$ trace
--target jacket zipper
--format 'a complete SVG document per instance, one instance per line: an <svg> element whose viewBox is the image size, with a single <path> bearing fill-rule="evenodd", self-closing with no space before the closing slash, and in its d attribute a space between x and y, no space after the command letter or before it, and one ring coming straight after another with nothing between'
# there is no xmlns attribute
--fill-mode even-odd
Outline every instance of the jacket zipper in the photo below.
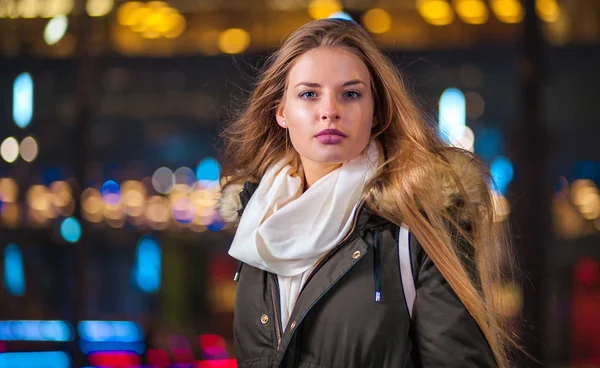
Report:
<svg viewBox="0 0 600 368"><path fill-rule="evenodd" d="M307 310L307 311L312 309L320 300L323 296L327 294L332 287L342 278L347 274L352 267L350 267L344 272L335 280L331 283L331 284L326 290L322 292L321 296L312 303ZM275 367L279 368L280 367L283 360L284 355L282 355L277 364ZM349 238L350 237L346 237L343 241L338 244L338 247L344 244ZM306 315L307 314L306 310L305 312L298 320L298 321L302 321ZM285 348L283 350L284 354L288 347L287 343L284 347ZM291 340L289 338L288 340L288 345ZM306 283L308 283L308 278ZM278 349L279 351L279 347L278 345Z"/></svg>
<svg viewBox="0 0 600 368"><path fill-rule="evenodd" d="M279 321L279 311L277 310L279 306L276 300L275 288L271 285L271 292L273 308L274 314L276 331L277 341L277 350L279 350L282 338L280 322ZM278 289L278 284L277 277L275 274L275 278L276 286Z"/></svg>

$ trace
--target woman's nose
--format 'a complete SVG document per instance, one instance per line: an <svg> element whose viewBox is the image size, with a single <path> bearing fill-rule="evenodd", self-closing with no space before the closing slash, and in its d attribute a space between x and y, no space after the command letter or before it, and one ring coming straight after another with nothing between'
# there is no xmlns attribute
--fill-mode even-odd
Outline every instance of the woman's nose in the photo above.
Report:
<svg viewBox="0 0 600 368"><path fill-rule="evenodd" d="M333 121L338 121L340 118L340 110L337 103L335 96L331 96L324 99L324 101L321 113L321 120L326 121L326 120Z"/></svg>

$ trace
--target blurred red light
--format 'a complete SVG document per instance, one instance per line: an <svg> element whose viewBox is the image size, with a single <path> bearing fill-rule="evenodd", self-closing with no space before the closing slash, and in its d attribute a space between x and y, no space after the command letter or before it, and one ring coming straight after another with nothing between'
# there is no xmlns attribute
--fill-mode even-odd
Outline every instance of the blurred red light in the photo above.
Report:
<svg viewBox="0 0 600 368"><path fill-rule="evenodd" d="M128 352L120 352L99 352L91 353L88 358L90 364L94 366L108 367L117 368L123 368L127 367L136 366L140 364L140 359L138 355L134 353Z"/></svg>
<svg viewBox="0 0 600 368"><path fill-rule="evenodd" d="M166 350L158 349L149 349L146 354L148 363L159 368L164 368L168 367L170 363L170 359L169 355Z"/></svg>
<svg viewBox="0 0 600 368"><path fill-rule="evenodd" d="M200 346L202 349L215 348L225 348L225 343L224 339L220 336L215 334L204 334L199 337Z"/></svg>
<svg viewBox="0 0 600 368"><path fill-rule="evenodd" d="M588 286L594 286L600 282L600 265L596 261L591 259L586 256L578 261L575 270L575 275L578 281Z"/></svg>
<svg viewBox="0 0 600 368"><path fill-rule="evenodd" d="M196 365L196 368L237 368L237 363L235 359L222 359L218 360L206 360L198 361Z"/></svg>

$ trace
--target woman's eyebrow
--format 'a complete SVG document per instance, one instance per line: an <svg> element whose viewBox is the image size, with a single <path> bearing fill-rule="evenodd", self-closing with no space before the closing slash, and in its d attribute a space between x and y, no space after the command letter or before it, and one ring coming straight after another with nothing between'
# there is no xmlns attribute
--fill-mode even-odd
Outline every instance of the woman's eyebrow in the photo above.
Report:
<svg viewBox="0 0 600 368"><path fill-rule="evenodd" d="M312 88L316 88L321 87L321 85L317 83L304 81L295 85L295 87L302 86L304 86ZM343 87L360 84L366 85L362 80L358 79L354 79L344 82L342 85Z"/></svg>

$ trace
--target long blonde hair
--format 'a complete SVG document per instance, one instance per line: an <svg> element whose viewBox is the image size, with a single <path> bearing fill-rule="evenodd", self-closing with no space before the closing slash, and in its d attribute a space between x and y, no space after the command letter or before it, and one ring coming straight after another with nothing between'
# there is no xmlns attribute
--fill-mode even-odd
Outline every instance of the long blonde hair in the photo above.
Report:
<svg viewBox="0 0 600 368"><path fill-rule="evenodd" d="M227 185L249 181L260 181L267 168L287 155L297 156L294 150L288 147L286 131L276 124L276 110L284 97L287 76L296 59L309 50L321 47L341 47L354 53L365 63L370 72L376 122L371 137L381 145L383 156L377 174L364 191L365 205L396 224L405 223L419 240L423 248L446 279L484 333L500 367L509 367L508 348L514 341L503 327L493 289L506 278L501 266L506 235L493 220L494 213L487 169L467 152L446 147L415 103L395 67L376 46L368 33L356 23L344 20L329 19L309 22L293 32L284 42L279 50L270 57L242 113L223 131L225 162L223 175L229 178Z"/></svg>

